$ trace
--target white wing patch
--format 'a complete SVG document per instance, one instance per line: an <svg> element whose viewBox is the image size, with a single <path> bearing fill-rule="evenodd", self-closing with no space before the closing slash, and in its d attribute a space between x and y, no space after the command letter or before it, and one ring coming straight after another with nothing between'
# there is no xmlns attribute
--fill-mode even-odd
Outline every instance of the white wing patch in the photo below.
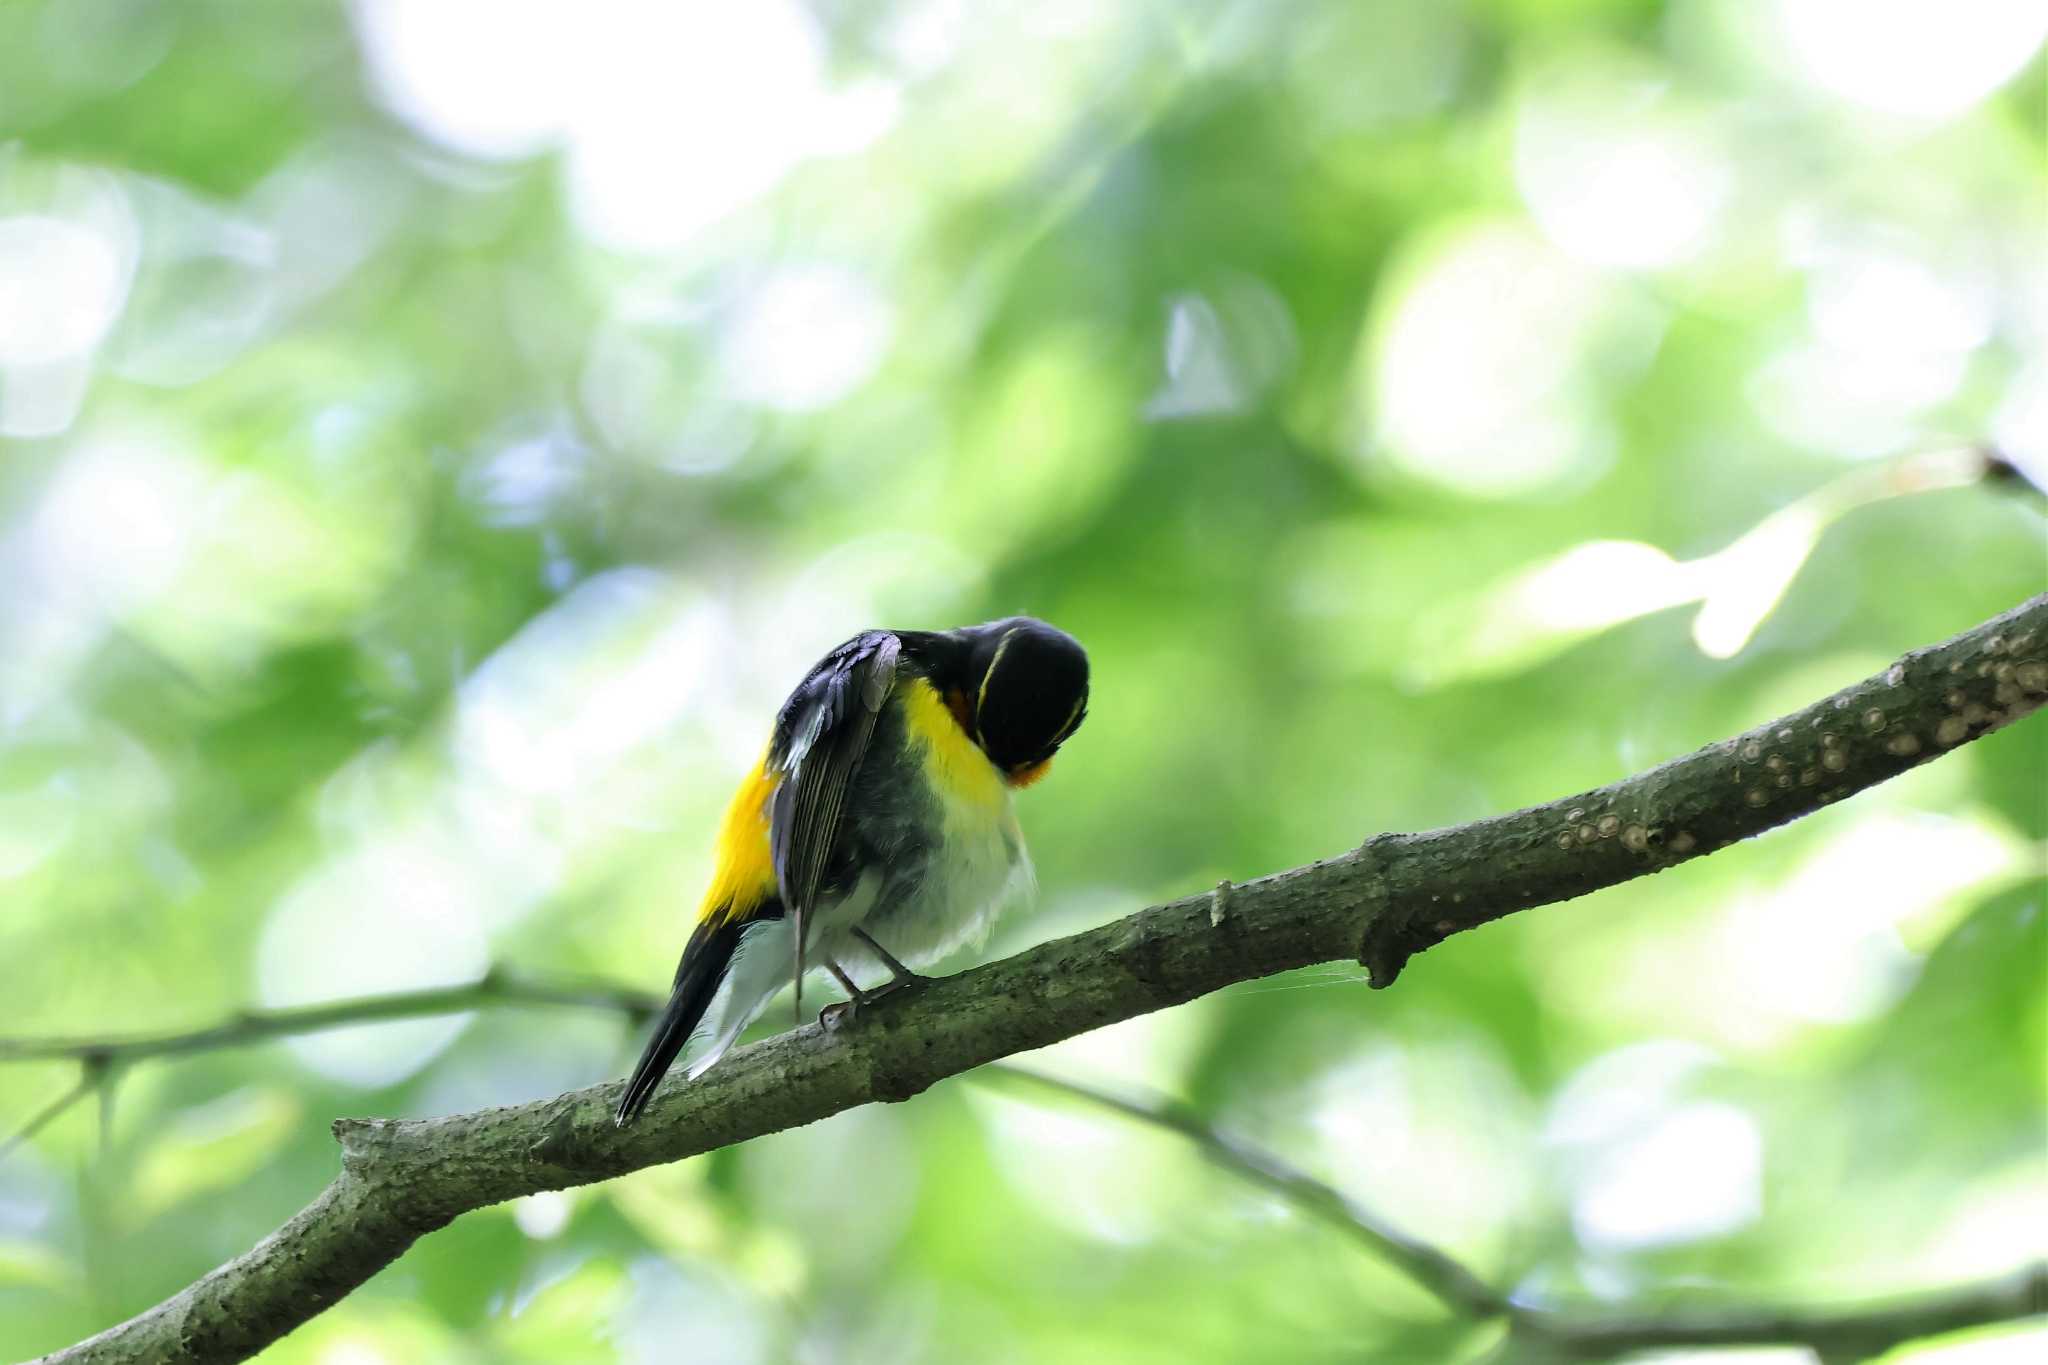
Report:
<svg viewBox="0 0 2048 1365"><path fill-rule="evenodd" d="M819 703L813 703L808 709L802 722L790 739L788 750L780 765L780 770L786 775L795 773L822 733L825 721L825 707Z"/></svg>

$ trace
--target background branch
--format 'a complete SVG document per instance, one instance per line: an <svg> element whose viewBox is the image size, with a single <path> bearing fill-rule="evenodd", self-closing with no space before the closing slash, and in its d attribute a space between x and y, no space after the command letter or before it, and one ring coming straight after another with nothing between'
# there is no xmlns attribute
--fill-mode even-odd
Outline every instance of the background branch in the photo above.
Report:
<svg viewBox="0 0 2048 1365"><path fill-rule="evenodd" d="M1825 1358L1851 1351L1859 1359L1903 1342L1950 1331L2048 1313L2048 1263L2037 1264L2000 1279L1900 1301L1843 1309L1725 1307L1713 1312L1689 1309L1592 1314L1516 1303L1439 1248L1396 1230L1352 1197L1162 1098L1140 1099L1005 1064L986 1073L1064 1094L1189 1138L1207 1158L1343 1232L1398 1268L1452 1309L1479 1322L1505 1316L1510 1322L1510 1342L1559 1360L1606 1360L1633 1351L1663 1348L1791 1344L1811 1346Z"/></svg>
<svg viewBox="0 0 2048 1365"><path fill-rule="evenodd" d="M1299 1170L1276 1155L1244 1141L1205 1121L1197 1114L1162 1097L1139 1099L1025 1068L1001 1064L985 1073L1066 1095L1189 1139L1208 1159L1344 1233L1396 1267L1451 1308L1484 1319L1510 1311L1506 1298L1441 1249L1403 1233L1343 1192Z"/></svg>
<svg viewBox="0 0 2048 1365"><path fill-rule="evenodd" d="M494 1005L595 1007L622 1011L637 1021L658 1011L662 1000L650 994L598 983L529 980L494 969L475 982L268 1010L247 1010L213 1025L179 1031L124 1035L0 1039L0 1063L74 1059L81 1065L80 1079L0 1144L0 1161L88 1095L107 1092L124 1066L140 1061L250 1045L278 1038L357 1024L458 1013Z"/></svg>
<svg viewBox="0 0 2048 1365"><path fill-rule="evenodd" d="M15 1149L29 1140L80 1100L92 1092L99 1080L89 1065L74 1084L43 1108L35 1112L19 1129L0 1144L0 1160L5 1160Z"/></svg>
<svg viewBox="0 0 2048 1365"><path fill-rule="evenodd" d="M1800 711L1611 786L1488 820L1419 834L1378 835L1350 854L1165 905L897 995L834 1029L810 1025L745 1048L692 1085L668 1085L641 1123L619 1130L609 1122L615 1082L526 1104L426 1120L338 1120L342 1170L318 1198L259 1245L158 1306L46 1361L214 1361L243 1359L340 1299L425 1234L469 1210L541 1190L591 1183L822 1118L865 1102L905 1100L947 1076L1242 981L1320 962L1357 956L1384 987L1412 956L1454 934L1512 913L1660 871L1812 812L2029 714L2048 696L2048 596L2040 597Z"/></svg>
<svg viewBox="0 0 2048 1365"><path fill-rule="evenodd" d="M0 1038L0 1062L72 1058L117 1067L141 1060L249 1045L281 1037L364 1023L456 1013L496 1005L595 1007L622 1011L637 1019L659 1010L662 1000L649 993L598 983L532 980L494 970L474 982L278 1009L245 1011L216 1024L182 1031L97 1037Z"/></svg>
<svg viewBox="0 0 2048 1365"><path fill-rule="evenodd" d="M2037 1263L2005 1277L1952 1290L1863 1307L1825 1311L1732 1309L1709 1313L1680 1308L1650 1316L1584 1321L1545 1311L1515 1310L1510 1341L1534 1345L1551 1356L1577 1360L1605 1360L1635 1351L1681 1347L1727 1347L1770 1344L1807 1345L1825 1360L1864 1360L1904 1342L1994 1322L2016 1320L2048 1313L2048 1263Z"/></svg>

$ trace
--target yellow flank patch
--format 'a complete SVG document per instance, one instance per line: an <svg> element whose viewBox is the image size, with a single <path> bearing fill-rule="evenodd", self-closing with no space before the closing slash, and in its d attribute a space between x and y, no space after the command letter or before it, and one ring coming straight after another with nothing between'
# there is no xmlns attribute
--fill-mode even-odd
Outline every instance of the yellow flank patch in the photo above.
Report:
<svg viewBox="0 0 2048 1365"><path fill-rule="evenodd" d="M1003 804L1005 789L999 772L954 717L946 702L926 679L911 679L900 688L909 736L928 750L925 765L927 776L941 794L969 805L996 808Z"/></svg>
<svg viewBox="0 0 2048 1365"><path fill-rule="evenodd" d="M714 874L700 907L699 920L716 925L744 918L778 890L771 853L769 803L780 782L780 775L767 769L765 754L744 779L723 818L716 837Z"/></svg>

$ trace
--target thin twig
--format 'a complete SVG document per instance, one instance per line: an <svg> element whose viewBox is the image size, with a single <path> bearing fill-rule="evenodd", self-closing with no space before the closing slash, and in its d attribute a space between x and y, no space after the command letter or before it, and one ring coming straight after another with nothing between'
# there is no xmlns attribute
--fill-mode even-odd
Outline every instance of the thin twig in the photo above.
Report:
<svg viewBox="0 0 2048 1365"><path fill-rule="evenodd" d="M647 993L600 983L535 981L493 972L470 983L275 1009L246 1011L216 1024L182 1031L105 1037L0 1038L0 1062L61 1059L100 1059L107 1065L118 1066L145 1059L249 1045L277 1038L372 1022L457 1013L493 1005L564 1006L619 1010L637 1019L659 1010L661 1000Z"/></svg>
<svg viewBox="0 0 2048 1365"><path fill-rule="evenodd" d="M1511 1340L1538 1348L1548 1359L1597 1361L1652 1348L1793 1344L1809 1346L1827 1357L1845 1353L1856 1360L1906 1341L1964 1328L2048 1313L2048 1264L2033 1266L2001 1279L1879 1305L1835 1309L1681 1308L1631 1314L1531 1307L1515 1303L1443 1250L1395 1229L1350 1196L1212 1124L1184 1106L1163 1097L1139 1098L1000 1062L977 1073L1053 1090L1189 1139L1206 1158L1359 1241L1454 1310L1479 1322L1505 1316L1512 1322Z"/></svg>
<svg viewBox="0 0 2048 1365"><path fill-rule="evenodd" d="M1127 1096L1035 1070L999 1063L974 1074L1023 1081L1030 1085L1053 1090L1187 1138L1208 1160L1279 1197L1358 1241L1454 1309L1482 1319L1510 1311L1506 1299L1458 1261L1436 1247L1400 1231L1339 1190L1307 1174L1278 1157L1208 1123L1191 1110L1162 1097L1142 1098Z"/></svg>
<svg viewBox="0 0 2048 1365"><path fill-rule="evenodd" d="M48 1125L93 1091L100 1080L92 1071L87 1071L78 1078L74 1085L28 1119L19 1129L0 1144L0 1162L4 1160Z"/></svg>

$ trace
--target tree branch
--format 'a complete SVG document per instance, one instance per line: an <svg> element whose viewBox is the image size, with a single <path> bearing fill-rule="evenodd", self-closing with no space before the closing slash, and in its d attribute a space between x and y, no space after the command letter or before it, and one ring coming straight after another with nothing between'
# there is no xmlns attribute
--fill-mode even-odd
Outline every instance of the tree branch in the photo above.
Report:
<svg viewBox="0 0 2048 1365"><path fill-rule="evenodd" d="M218 1024L183 1031L103 1037L0 1038L0 1062L68 1059L114 1067L145 1059L248 1045L281 1037L358 1024L463 1012L496 1004L593 1007L623 1011L633 1017L646 1017L661 1009L660 997L599 983L529 981L494 970L474 982L278 1009L245 1011Z"/></svg>
<svg viewBox="0 0 2048 1365"><path fill-rule="evenodd" d="M1210 1124L1196 1114L1161 1098L1145 1100L1120 1095L1078 1082L1010 1064L988 1069L1000 1077L1059 1092L1185 1137L1213 1162L1326 1222L1394 1265L1452 1309L1477 1318L1491 1318L1511 1311L1506 1298L1441 1249L1401 1232L1339 1190L1295 1168L1276 1155L1252 1145Z"/></svg>
<svg viewBox="0 0 2048 1365"><path fill-rule="evenodd" d="M1553 1360L1602 1360L1644 1349L1789 1344L1808 1345L1826 1358L1845 1353L1860 1360L1901 1343L1946 1332L2048 1313L2048 1262L1999 1279L1895 1303L1833 1310L1678 1309L1625 1316L1601 1316L1516 1303L1441 1249L1392 1228L1346 1194L1166 1100L1133 1098L1023 1068L1002 1064L992 1072L1062 1093L1187 1137L1210 1160L1337 1228L1396 1266L1450 1308L1477 1321L1508 1318L1511 1343L1532 1348ZM1510 1358L1526 1362L1527 1351Z"/></svg>
<svg viewBox="0 0 2048 1365"><path fill-rule="evenodd" d="M33 1138L38 1132L92 1092L100 1080L91 1069L87 1069L74 1084L43 1108L35 1112L19 1129L0 1144L0 1160L4 1160L18 1147Z"/></svg>
<svg viewBox="0 0 2048 1365"><path fill-rule="evenodd" d="M1632 1352L1679 1347L1723 1347L1776 1344L1809 1346L1824 1360L1866 1360L1900 1343L1991 1323L2015 1321L2048 1313L2048 1263L2037 1263L2013 1274L1983 1283L1878 1305L1836 1310L1791 1309L1760 1312L1750 1308L1711 1313L1680 1309L1650 1317L1584 1321L1556 1313L1518 1308L1513 1312L1511 1341L1527 1343L1570 1360L1605 1360Z"/></svg>
<svg viewBox="0 0 2048 1365"><path fill-rule="evenodd" d="M418 1238L466 1211L538 1191L590 1183L807 1123L872 1100L903 1101L950 1075L1243 981L1320 962L1358 957L1384 988L1416 952L1498 917L1660 871L1807 814L2023 717L2048 700L2048 595L2044 595L1805 709L1632 778L1561 801L1444 830L1374 837L1354 852L1240 885L1145 909L1122 920L903 992L831 1029L811 1024L738 1051L695 1083L669 1083L641 1122L620 1130L610 1120L615 1081L531 1103L425 1120L338 1120L342 1170L318 1198L262 1243L161 1304L45 1361L222 1361L243 1359L345 1296Z"/></svg>

